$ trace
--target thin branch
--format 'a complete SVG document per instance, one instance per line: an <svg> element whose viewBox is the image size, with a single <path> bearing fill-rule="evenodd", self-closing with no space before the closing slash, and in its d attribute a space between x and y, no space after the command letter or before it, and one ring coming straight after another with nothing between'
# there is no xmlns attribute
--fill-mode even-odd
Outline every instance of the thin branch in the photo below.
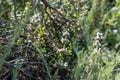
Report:
<svg viewBox="0 0 120 80"><path fill-rule="evenodd" d="M14 63L6 62L5 60L5 65L9 67L13 67L15 65L27 65L25 64L30 65L39 65L44 63L40 62L22 62Z"/></svg>
<svg viewBox="0 0 120 80"><path fill-rule="evenodd" d="M59 14L66 22L72 22L68 19L61 13L55 8L50 5L46 0L42 0L42 1L45 6L46 7L47 7L53 10Z"/></svg>
<svg viewBox="0 0 120 80"><path fill-rule="evenodd" d="M17 6L16 0L14 0L13 4L14 2L14 16L17 21L16 9L16 5Z"/></svg>
<svg viewBox="0 0 120 80"><path fill-rule="evenodd" d="M29 73L27 72L24 71L26 70L20 69L20 72L24 75L32 78L36 80L41 80L43 79L39 79L31 75L29 71Z"/></svg>

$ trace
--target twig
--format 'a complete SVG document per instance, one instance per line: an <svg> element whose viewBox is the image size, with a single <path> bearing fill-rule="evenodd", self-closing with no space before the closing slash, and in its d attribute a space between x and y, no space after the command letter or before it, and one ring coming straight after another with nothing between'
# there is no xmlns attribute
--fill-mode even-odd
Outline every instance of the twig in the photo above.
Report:
<svg viewBox="0 0 120 80"><path fill-rule="evenodd" d="M24 64L31 65L39 65L44 63L40 62L22 62L14 63L6 62L7 61L4 62L6 66L11 67L13 67L15 65L26 65Z"/></svg>
<svg viewBox="0 0 120 80"><path fill-rule="evenodd" d="M21 69L20 70L23 74L24 75L25 75L32 78L36 80L42 80L40 79L39 79L33 76L29 73L30 74L26 73L25 72L25 71Z"/></svg>
<svg viewBox="0 0 120 80"><path fill-rule="evenodd" d="M17 3L16 5L16 0L14 0L14 16L17 21L16 9Z"/></svg>
<svg viewBox="0 0 120 80"><path fill-rule="evenodd" d="M46 0L42 0L42 1L46 8L48 7L49 8L55 11L67 22L72 22L68 19L61 13L55 8L50 5Z"/></svg>

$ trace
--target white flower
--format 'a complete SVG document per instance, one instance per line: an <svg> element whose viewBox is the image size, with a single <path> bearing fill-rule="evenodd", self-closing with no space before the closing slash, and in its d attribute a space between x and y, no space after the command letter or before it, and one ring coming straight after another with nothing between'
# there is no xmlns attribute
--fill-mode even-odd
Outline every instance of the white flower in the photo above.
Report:
<svg viewBox="0 0 120 80"><path fill-rule="evenodd" d="M118 7L114 7L110 10L112 11L116 11L120 9Z"/></svg>
<svg viewBox="0 0 120 80"><path fill-rule="evenodd" d="M68 63L66 61L64 64L65 69L68 65Z"/></svg>
<svg viewBox="0 0 120 80"><path fill-rule="evenodd" d="M63 48L61 49L56 50L59 52L67 52L67 48Z"/></svg>
<svg viewBox="0 0 120 80"><path fill-rule="evenodd" d="M36 23L40 21L39 13L35 14L30 18L30 20L32 23Z"/></svg>
<svg viewBox="0 0 120 80"><path fill-rule="evenodd" d="M66 31L64 33L63 31L63 36L66 36L70 34L68 33L70 32Z"/></svg>
<svg viewBox="0 0 120 80"><path fill-rule="evenodd" d="M101 32L97 32L97 35L101 34L99 33Z"/></svg>
<svg viewBox="0 0 120 80"><path fill-rule="evenodd" d="M29 40L26 42L30 43L33 41Z"/></svg>
<svg viewBox="0 0 120 80"><path fill-rule="evenodd" d="M66 40L68 39L62 37L60 41L62 42L60 43L68 42L70 40Z"/></svg>
<svg viewBox="0 0 120 80"><path fill-rule="evenodd" d="M94 38L99 39L103 39L103 33L97 32L96 37Z"/></svg>
<svg viewBox="0 0 120 80"><path fill-rule="evenodd" d="M113 31L115 34L119 32L117 31L119 30L115 29Z"/></svg>
<svg viewBox="0 0 120 80"><path fill-rule="evenodd" d="M65 40L62 36L61 41L63 44Z"/></svg>
<svg viewBox="0 0 120 80"><path fill-rule="evenodd" d="M80 28L76 28L79 30L80 32Z"/></svg>
<svg viewBox="0 0 120 80"><path fill-rule="evenodd" d="M98 35L97 34L96 39L100 39L100 36Z"/></svg>

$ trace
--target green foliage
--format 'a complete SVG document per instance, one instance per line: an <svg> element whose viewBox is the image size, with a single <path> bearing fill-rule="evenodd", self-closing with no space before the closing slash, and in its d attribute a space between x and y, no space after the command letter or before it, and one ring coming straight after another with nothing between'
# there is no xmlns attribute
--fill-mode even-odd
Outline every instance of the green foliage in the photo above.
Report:
<svg viewBox="0 0 120 80"><path fill-rule="evenodd" d="M0 79L27 80L85 80L119 80L120 70L119 72L120 64L119 56L120 50L120 18L120 0L0 0ZM2 73L2 68L6 70Z"/></svg>

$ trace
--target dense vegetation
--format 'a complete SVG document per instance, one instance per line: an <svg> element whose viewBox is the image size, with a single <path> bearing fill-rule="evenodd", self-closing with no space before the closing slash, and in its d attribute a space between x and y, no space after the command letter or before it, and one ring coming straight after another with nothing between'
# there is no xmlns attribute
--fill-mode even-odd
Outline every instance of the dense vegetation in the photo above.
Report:
<svg viewBox="0 0 120 80"><path fill-rule="evenodd" d="M0 0L0 80L119 80L120 78L120 0Z"/></svg>

